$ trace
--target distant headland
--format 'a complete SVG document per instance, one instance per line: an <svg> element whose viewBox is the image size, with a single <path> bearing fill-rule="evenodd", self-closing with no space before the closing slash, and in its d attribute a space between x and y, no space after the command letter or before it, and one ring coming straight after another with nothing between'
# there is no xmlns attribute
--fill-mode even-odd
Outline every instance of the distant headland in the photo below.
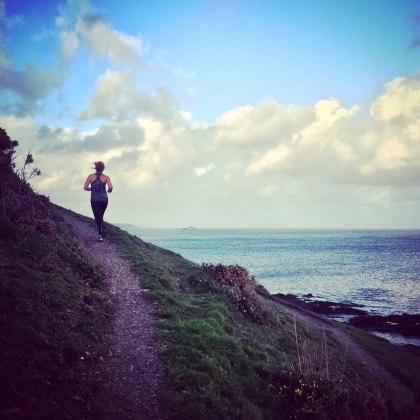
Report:
<svg viewBox="0 0 420 420"><path fill-rule="evenodd" d="M129 228L133 228L138 229L138 227L136 225L124 223L115 223L113 224L121 228L125 229Z"/></svg>

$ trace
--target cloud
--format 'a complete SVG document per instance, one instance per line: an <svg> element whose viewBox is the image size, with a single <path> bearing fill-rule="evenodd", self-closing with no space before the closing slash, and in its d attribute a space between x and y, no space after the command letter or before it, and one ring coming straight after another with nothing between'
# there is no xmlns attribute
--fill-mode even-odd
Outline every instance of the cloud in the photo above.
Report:
<svg viewBox="0 0 420 420"><path fill-rule="evenodd" d="M159 88L154 96L148 93L140 91L137 87L137 77L135 71L120 71L107 69L106 72L98 77L89 105L80 116L81 120L98 119L96 118L125 120L142 116L152 116L157 120L162 121L166 124L170 124L179 122L183 124L188 117L188 113L184 111L179 110L178 104L174 101L171 94L167 89Z"/></svg>
<svg viewBox="0 0 420 420"><path fill-rule="evenodd" d="M391 170L403 168L406 166L406 162L410 157L409 151L404 143L400 139L396 138L392 138L385 141L377 150L373 163L370 167L370 170L374 170L375 166L383 170ZM369 170L366 170L366 173L369 173ZM369 165L368 167L365 169L369 169Z"/></svg>
<svg viewBox="0 0 420 420"><path fill-rule="evenodd" d="M129 66L141 69L147 67L144 62L142 56L146 50L141 38L125 34L114 29L108 25L97 16L90 14L86 14L79 19L75 27L75 31L86 43L91 52L96 56L100 58L109 60L113 64L121 66Z"/></svg>
<svg viewBox="0 0 420 420"><path fill-rule="evenodd" d="M352 126L351 121L358 113L359 107L343 108L337 99L321 100L311 107L295 107L285 108L273 101L267 101L255 107L247 106L230 111L218 119L216 123L217 136L220 147L233 148L238 151L237 155L237 163L248 176L270 176L274 177L283 175L305 177L316 175L330 178L337 182L343 175L337 175L337 161L343 163L348 166L358 158L351 132L357 128L357 123Z"/></svg>
<svg viewBox="0 0 420 420"><path fill-rule="evenodd" d="M343 107L337 99L322 100L312 106L286 108L270 100L254 107L249 106L237 108L221 116L213 127L193 126L164 92L154 97L137 90L134 73L109 70L99 78L90 104L85 113L85 118L103 118L109 120L92 133L44 127L39 130L39 151L43 154L71 154L76 159L82 153L85 164L103 157L112 162L112 167L128 175L128 180L120 181L136 189L172 186L174 190L169 195L183 189L206 191L213 195L212 189L227 197L252 196L266 197L281 194L296 194L309 182L321 182L333 185L380 185L397 186L403 183L410 185L418 182L420 175L420 142L408 127L420 126L417 96L420 90L417 79L397 79L387 84L365 113L360 106ZM388 104L399 103L403 100L404 104L397 114Z"/></svg>
<svg viewBox="0 0 420 420"><path fill-rule="evenodd" d="M284 145L280 145L274 149L270 150L266 153L259 159L249 165L246 171L247 174L256 175L270 171L275 171L284 165L287 166L288 162L287 161L290 154L290 149Z"/></svg>
<svg viewBox="0 0 420 420"><path fill-rule="evenodd" d="M395 183L408 182L419 182L420 176L420 80L416 78L399 78L393 80L385 85L384 90L371 105L370 114L374 120L373 125L377 133L376 141L372 143L371 159L364 164L361 170L364 175L376 177L382 176L384 180L388 180L392 175Z"/></svg>
<svg viewBox="0 0 420 420"><path fill-rule="evenodd" d="M333 184L398 185L402 182L414 183L419 181L420 155L419 129L420 125L420 82L415 78L397 78L385 85L383 90L368 109L369 115L359 106L343 107L337 99L321 100L312 107L285 108L271 100L254 107L248 106L237 108L221 116L216 122L217 136L219 147L235 147L238 151L238 164L248 177L264 176L264 180L281 179L288 175L301 178L318 177Z"/></svg>
<svg viewBox="0 0 420 420"><path fill-rule="evenodd" d="M370 108L370 113L372 117L380 121L388 122L396 118L401 117L410 122L417 122L420 112L420 80L414 78L410 79L398 77L385 85L384 92L380 94Z"/></svg>
<svg viewBox="0 0 420 420"><path fill-rule="evenodd" d="M286 108L273 100L269 100L255 107L249 105L236 108L226 113L216 120L217 136L220 142L234 146L241 147L259 144L273 145L281 141L288 141L296 131L305 127L317 117L314 110L309 107Z"/></svg>
<svg viewBox="0 0 420 420"><path fill-rule="evenodd" d="M19 14L9 18L6 14L4 1L0 1L0 114L10 114L22 117L34 114L40 108L42 100L46 99L49 95L61 85L62 81L55 71L38 66L35 62L28 62L23 70L17 70L13 68L7 53L6 46L7 42L7 30L23 24L23 18Z"/></svg>
<svg viewBox="0 0 420 420"><path fill-rule="evenodd" d="M37 123L33 119L29 117L22 118L14 116L8 115L10 116L0 116L0 126L8 131L9 136L14 140L19 140L19 142L24 148L31 147L33 142L36 138L37 127Z"/></svg>
<svg viewBox="0 0 420 420"><path fill-rule="evenodd" d="M415 207L420 171L420 143L417 129L420 125L418 107L419 81L415 78L397 78L388 83L368 107L355 106L345 107L336 99L330 98L305 107L285 107L271 100L255 106L238 107L221 116L214 126L195 125L187 119L166 90L158 91L154 97L138 90L134 72L108 70L98 78L91 101L84 114L85 118L100 118L104 120L98 128L88 131L57 126L37 126L31 119L0 118L1 125L22 136L21 150L30 149L44 175L35 181L38 189L54 195L62 194L64 171L71 166L74 176L66 181L66 188L71 196L80 197L82 185L94 161L104 160L118 190L118 204L122 212L142 202L142 211L148 212L153 220L160 214L188 204L188 210L178 216L197 213L225 220L233 225L247 226L246 214L268 207L282 218L299 225L299 216L311 201L314 220L321 220L325 203L333 197L337 200L335 211L351 219L355 217L345 206L360 207L361 215L395 207L394 201L410 203ZM331 213L330 220L339 220L337 213ZM400 197L396 199L396 191L400 191Z"/></svg>
<svg viewBox="0 0 420 420"><path fill-rule="evenodd" d="M200 167L194 168L194 172L197 177L203 176L204 175L215 169L215 165L213 163L209 163L208 165L204 167Z"/></svg>
<svg viewBox="0 0 420 420"><path fill-rule="evenodd" d="M62 63L68 63L75 55L79 47L80 43L76 33L69 31L61 31L60 36L61 45L61 49L60 54Z"/></svg>
<svg viewBox="0 0 420 420"><path fill-rule="evenodd" d="M136 103L142 102L137 94L135 74L131 71L116 71L108 70L98 78L96 84L89 106L81 115L81 119L110 118L116 115L125 114L136 108ZM144 95L143 101L147 102L147 95Z"/></svg>
<svg viewBox="0 0 420 420"><path fill-rule="evenodd" d="M101 13L96 11L88 0L74 2L70 1L64 4L59 7L60 13L55 20L57 28L61 31L60 35L61 41L61 58L63 67L68 65L68 61L73 57L78 48L82 48L90 53L90 55L96 59L104 60L113 66L120 67L129 67L137 69L145 69L147 66L143 59L148 50L140 36L133 36L117 30L113 28L106 16Z"/></svg>
<svg viewBox="0 0 420 420"><path fill-rule="evenodd" d="M91 132L82 132L76 129L64 129L60 127L53 127L43 126L39 128L37 137L40 141L40 153L56 153L61 154L91 152L96 153L100 155L113 154L117 151L117 155L121 155L124 151L129 151L136 147L143 141L144 133L141 127L134 123L128 123L116 125L112 124L102 125L98 129Z"/></svg>
<svg viewBox="0 0 420 420"><path fill-rule="evenodd" d="M28 62L22 71L13 69L7 66L0 67L0 113L5 114L10 114L22 117L33 114L39 110L41 101L46 99L51 93L61 86L62 81L60 77L53 71L43 68L32 62Z"/></svg>

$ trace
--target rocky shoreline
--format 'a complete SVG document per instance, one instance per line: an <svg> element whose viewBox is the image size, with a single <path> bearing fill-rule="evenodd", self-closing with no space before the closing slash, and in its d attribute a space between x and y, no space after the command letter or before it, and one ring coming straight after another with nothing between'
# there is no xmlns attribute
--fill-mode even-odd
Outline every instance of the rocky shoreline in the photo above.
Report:
<svg viewBox="0 0 420 420"><path fill-rule="evenodd" d="M382 316L369 314L362 306L357 304L315 300L311 294L300 297L290 294L278 294L273 295L279 298L309 311L331 318L337 318L353 326L369 332L373 332L396 334L412 338L420 338L420 314L407 314ZM420 356L420 346L406 345L412 352Z"/></svg>

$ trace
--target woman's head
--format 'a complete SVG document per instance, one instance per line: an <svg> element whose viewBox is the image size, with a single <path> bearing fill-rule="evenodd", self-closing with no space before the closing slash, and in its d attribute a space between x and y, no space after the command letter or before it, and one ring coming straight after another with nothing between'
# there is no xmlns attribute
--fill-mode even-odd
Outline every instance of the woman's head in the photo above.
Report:
<svg viewBox="0 0 420 420"><path fill-rule="evenodd" d="M99 161L94 163L95 167L95 170L98 172L103 172L103 171L105 168L105 166L103 162Z"/></svg>

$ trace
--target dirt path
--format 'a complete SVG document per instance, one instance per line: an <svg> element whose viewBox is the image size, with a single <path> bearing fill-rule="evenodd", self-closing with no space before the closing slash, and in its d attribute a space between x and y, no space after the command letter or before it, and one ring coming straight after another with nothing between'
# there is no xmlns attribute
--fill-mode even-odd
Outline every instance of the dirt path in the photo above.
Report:
<svg viewBox="0 0 420 420"><path fill-rule="evenodd" d="M106 274L106 281L107 291L112 302L114 310L113 331L110 341L109 356L96 372L99 389L95 411L99 411L102 419L145 419L149 420L171 418L164 409L163 378L164 374L163 367L158 357L159 345L154 339L157 330L153 325L152 306L150 302L145 299L139 285L139 278L130 271L129 263L120 257L115 247L107 240L101 243L96 241L97 235L96 231L86 224L66 214L62 214L63 218L73 229L79 238L103 267Z"/></svg>
<svg viewBox="0 0 420 420"><path fill-rule="evenodd" d="M284 307L291 315L296 317L319 329L324 330L347 350L347 354L351 355L358 359L382 385L388 389L396 398L400 402L401 406L409 406L413 404L415 397L411 390L406 386L397 378L389 372L367 351L358 344L347 334L342 330L338 328L332 323L310 312L272 296L272 299Z"/></svg>

